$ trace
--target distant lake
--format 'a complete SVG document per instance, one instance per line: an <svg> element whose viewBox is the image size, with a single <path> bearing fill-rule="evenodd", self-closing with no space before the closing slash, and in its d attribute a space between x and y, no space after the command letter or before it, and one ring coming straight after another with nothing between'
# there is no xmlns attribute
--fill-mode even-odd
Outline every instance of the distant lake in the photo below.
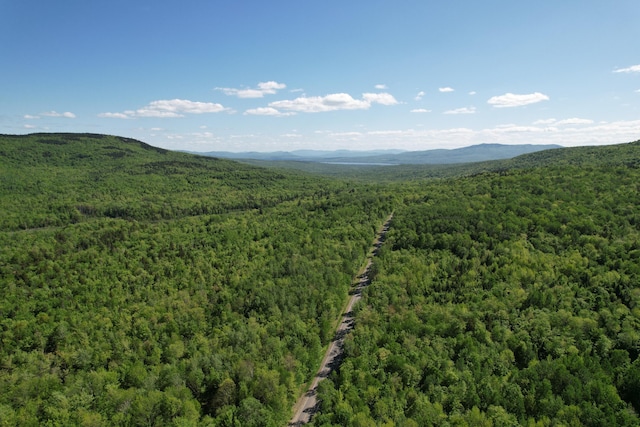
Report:
<svg viewBox="0 0 640 427"><path fill-rule="evenodd" d="M358 162L320 162L324 164L339 165L348 165L367 166L395 166L398 164L388 163L378 163Z"/></svg>

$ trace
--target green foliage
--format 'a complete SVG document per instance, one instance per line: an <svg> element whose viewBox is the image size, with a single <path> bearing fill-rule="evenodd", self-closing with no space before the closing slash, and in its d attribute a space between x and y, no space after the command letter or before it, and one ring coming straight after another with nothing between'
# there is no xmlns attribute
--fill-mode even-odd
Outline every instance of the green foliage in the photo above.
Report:
<svg viewBox="0 0 640 427"><path fill-rule="evenodd" d="M329 181L290 172L284 174L220 159L201 157L158 149L137 141L119 137L87 134L35 134L23 136L0 136L0 202L4 212L0 220L0 230L17 230L74 224L88 219L108 217L142 221L172 220L181 217L224 213L269 207L310 194L328 195L325 189L332 186Z"/></svg>
<svg viewBox="0 0 640 427"><path fill-rule="evenodd" d="M1 181L0 294L0 418L5 425L284 425L302 383L311 378L329 339L354 275L365 256L376 229L391 209L393 198L374 186L358 186L292 173L277 173L232 162L158 150L135 141L96 135L35 135L0 138Z"/></svg>
<svg viewBox="0 0 640 427"><path fill-rule="evenodd" d="M355 331L345 344L346 356L339 371L319 390L323 405L315 425L467 425L471 426L556 425L640 425L637 415L640 379L640 262L640 196L638 191L640 144L586 149L534 154L548 166L520 168L431 183L406 184L413 192L405 197L405 206L397 207L387 240L375 262L375 277L357 310Z"/></svg>
<svg viewBox="0 0 640 427"><path fill-rule="evenodd" d="M0 138L0 426L71 425L284 426L303 384L311 379L329 341L351 285L380 223L395 209L392 228L371 272L374 279L356 313L356 332L345 340L345 359L339 371L321 384L322 412L313 419L316 425L497 425L638 425L640 378L640 266L638 173L639 144L545 152L501 162L457 166L449 170L429 168L382 169L352 180L329 178L165 151L122 137L85 134L35 134ZM456 175L456 179L423 179Z"/></svg>

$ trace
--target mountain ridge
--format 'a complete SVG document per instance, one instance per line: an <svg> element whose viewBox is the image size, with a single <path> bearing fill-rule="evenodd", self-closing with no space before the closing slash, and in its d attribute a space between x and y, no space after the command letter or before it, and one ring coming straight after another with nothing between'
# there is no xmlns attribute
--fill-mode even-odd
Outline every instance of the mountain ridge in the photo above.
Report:
<svg viewBox="0 0 640 427"><path fill-rule="evenodd" d="M562 146L553 144L545 145L526 144L522 145L515 145L491 143L485 143L452 149L437 149L417 151L408 151L388 149L384 150L368 150L364 151L344 150L327 151L321 150L305 150L262 152L232 152L224 151L196 152L192 153L206 156L242 160L299 161L303 162L379 164L397 165L408 164L448 164L477 162L491 160L509 159L521 155L550 149L563 148Z"/></svg>

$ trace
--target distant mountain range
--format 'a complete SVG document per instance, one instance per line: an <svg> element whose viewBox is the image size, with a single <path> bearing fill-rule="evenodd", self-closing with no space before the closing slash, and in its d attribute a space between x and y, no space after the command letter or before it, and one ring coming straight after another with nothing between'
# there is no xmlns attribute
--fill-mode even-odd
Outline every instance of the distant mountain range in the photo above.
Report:
<svg viewBox="0 0 640 427"><path fill-rule="evenodd" d="M338 164L398 165L405 164L445 164L466 163L513 158L523 154L562 147L558 145L516 145L494 144L480 144L467 147L452 149L438 149L422 151L382 150L359 151L343 150L330 151L312 150L305 150L269 152L230 152L218 151L199 153L193 153L206 156L242 160L285 161L316 162Z"/></svg>

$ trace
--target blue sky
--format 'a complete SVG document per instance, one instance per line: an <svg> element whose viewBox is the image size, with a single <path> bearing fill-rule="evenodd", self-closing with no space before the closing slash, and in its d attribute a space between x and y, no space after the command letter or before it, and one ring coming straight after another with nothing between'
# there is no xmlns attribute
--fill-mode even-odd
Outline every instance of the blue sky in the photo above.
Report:
<svg viewBox="0 0 640 427"><path fill-rule="evenodd" d="M396 148L412 150L461 147L479 143L589 145L619 143L640 139L640 4L639 0L540 0L533 2L506 0L391 0L274 0L176 1L0 0L0 133L65 132L105 133L132 137L164 148L203 151L266 151L308 149L364 149Z"/></svg>

